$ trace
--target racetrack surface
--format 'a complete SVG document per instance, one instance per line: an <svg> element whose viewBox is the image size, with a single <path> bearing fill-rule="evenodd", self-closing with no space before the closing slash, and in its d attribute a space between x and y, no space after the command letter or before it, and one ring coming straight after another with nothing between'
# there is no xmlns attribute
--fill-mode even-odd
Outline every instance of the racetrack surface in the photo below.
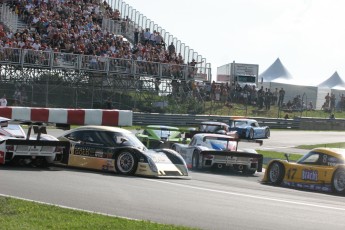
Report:
<svg viewBox="0 0 345 230"><path fill-rule="evenodd" d="M86 210L136 219L150 220L155 222L196 227L203 229L339 229L345 229L344 219L345 215L345 196L338 196L331 194L306 191L265 185L260 183L263 173L257 173L253 176L246 176L236 173L206 172L190 172L192 180L178 179L156 179L120 176L115 174L63 167L52 167L48 169L24 168L1 166L0 171L0 194L8 195ZM291 131L288 136L283 135L286 131L276 131L281 133L272 132L272 138L264 141L264 146L280 147L275 145L275 138L289 139L283 145L289 145L292 139L304 137L308 142L311 138L315 142L323 143L323 133L314 136L314 132L301 134ZM336 132L336 136L342 137L343 133ZM334 142L340 142L338 137Z"/></svg>

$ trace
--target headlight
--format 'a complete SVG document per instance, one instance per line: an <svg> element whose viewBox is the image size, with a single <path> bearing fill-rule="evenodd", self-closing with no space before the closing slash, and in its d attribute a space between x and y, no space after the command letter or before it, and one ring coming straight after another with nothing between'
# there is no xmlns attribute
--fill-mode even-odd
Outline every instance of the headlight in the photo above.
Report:
<svg viewBox="0 0 345 230"><path fill-rule="evenodd" d="M148 162L150 169L154 172L158 172L158 170L155 164L151 158L149 156L148 158Z"/></svg>

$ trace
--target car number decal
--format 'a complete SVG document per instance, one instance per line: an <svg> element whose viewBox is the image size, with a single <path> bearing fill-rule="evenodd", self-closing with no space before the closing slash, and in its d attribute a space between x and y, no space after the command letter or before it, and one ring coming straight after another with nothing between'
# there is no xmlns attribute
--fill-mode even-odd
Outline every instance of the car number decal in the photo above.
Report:
<svg viewBox="0 0 345 230"><path fill-rule="evenodd" d="M287 172L287 178L293 180L297 171L297 169L295 168L290 168Z"/></svg>

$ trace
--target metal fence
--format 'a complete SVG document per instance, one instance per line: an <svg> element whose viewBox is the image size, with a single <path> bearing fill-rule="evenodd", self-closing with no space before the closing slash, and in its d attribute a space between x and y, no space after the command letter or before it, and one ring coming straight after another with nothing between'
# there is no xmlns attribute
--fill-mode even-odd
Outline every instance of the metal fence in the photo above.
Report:
<svg viewBox="0 0 345 230"><path fill-rule="evenodd" d="M7 48L0 48L0 63L10 65L15 65L23 67L32 67L54 69L67 69L79 71L94 72L99 72L108 74L119 73L123 73L131 75L145 75L153 77L185 80L198 79L196 80L211 81L211 68L197 68L187 65L181 65L166 63L139 61L131 59L112 58L110 57L90 55L84 55L60 52L46 51L38 51L29 49ZM206 74L199 74L201 73L208 73Z"/></svg>

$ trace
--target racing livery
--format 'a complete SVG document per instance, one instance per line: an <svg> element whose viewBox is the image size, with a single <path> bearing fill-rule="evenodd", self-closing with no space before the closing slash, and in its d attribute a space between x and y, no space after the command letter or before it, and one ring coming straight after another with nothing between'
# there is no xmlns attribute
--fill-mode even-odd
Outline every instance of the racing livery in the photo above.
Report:
<svg viewBox="0 0 345 230"><path fill-rule="evenodd" d="M61 136L57 138L62 141L69 141L70 145L65 151L60 162L70 166L79 167L99 170L116 172L120 174L129 175L137 175L157 177L175 177L184 178L188 177L188 170L184 160L178 153L170 149L160 149L148 150L132 132L121 128L102 126L84 126L75 129L69 130Z"/></svg>
<svg viewBox="0 0 345 230"><path fill-rule="evenodd" d="M194 135L189 145L175 143L172 147L175 150L181 154L181 155L186 161L188 168L194 169L194 170L210 168L232 168L237 171L240 171L246 174L254 174L256 171L261 172L262 170L263 156L254 150L239 150L237 149L240 139L221 134L201 133ZM262 141L258 140L256 141L252 141L262 144Z"/></svg>
<svg viewBox="0 0 345 230"><path fill-rule="evenodd" d="M263 180L264 183L269 183L275 185L281 185L314 190L330 192L332 191L338 193L345 194L345 149L333 148L315 148L295 162L290 162L288 160L272 160L268 165Z"/></svg>
<svg viewBox="0 0 345 230"><path fill-rule="evenodd" d="M165 147L170 148L173 143L188 143L190 142L190 138L186 138L184 137L184 133L181 132L179 128L170 126L154 125L149 125L144 128L142 132L135 133L137 134L136 135L143 144L147 147L152 149L155 148L160 148Z"/></svg>
<svg viewBox="0 0 345 230"><path fill-rule="evenodd" d="M46 134L45 127L42 123L23 122L22 124L28 125L28 133L26 134L20 124L9 124L10 119L0 117L0 122L1 126L0 131L0 165L10 163L14 164L40 166L44 167L53 162L56 157L60 154L62 154L63 148L69 143L61 142L56 138ZM34 131L33 135L30 134Z"/></svg>
<svg viewBox="0 0 345 230"><path fill-rule="evenodd" d="M252 139L270 138L270 128L267 126L260 126L257 121L253 119L248 119L242 118L240 119L230 119L229 123L230 127L230 130L235 131L236 131L239 136L239 138Z"/></svg>
<svg viewBox="0 0 345 230"><path fill-rule="evenodd" d="M231 127L227 124L223 122L211 121L202 121L198 126L198 128L193 130L194 129L189 130L189 133L186 133L186 137L192 138L195 134L200 133L212 133L223 134L234 137L238 137L237 134L237 132L230 129Z"/></svg>

